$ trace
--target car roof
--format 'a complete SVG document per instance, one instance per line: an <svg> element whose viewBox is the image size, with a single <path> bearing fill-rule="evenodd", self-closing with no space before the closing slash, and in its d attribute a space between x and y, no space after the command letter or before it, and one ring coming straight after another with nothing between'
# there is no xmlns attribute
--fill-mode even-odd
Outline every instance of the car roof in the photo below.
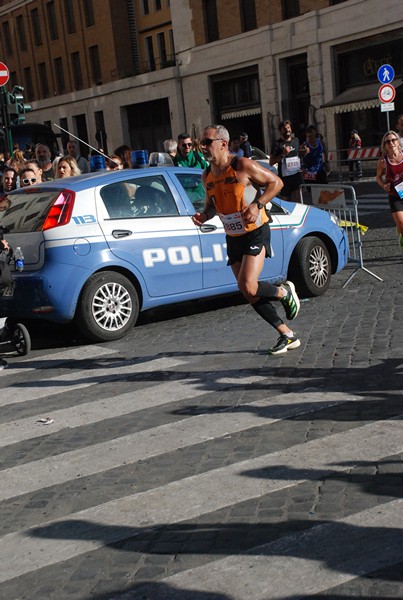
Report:
<svg viewBox="0 0 403 600"><path fill-rule="evenodd" d="M32 187L43 189L68 189L75 192L79 192L86 189L126 180L131 177L135 178L139 177L169 173L183 174L185 173L202 174L203 170L201 169L177 167L170 166L168 167L149 167L138 169L127 169L112 171L100 171L66 178L62 178L43 182ZM19 192L21 190L29 190L30 186L26 188L20 188L9 193Z"/></svg>

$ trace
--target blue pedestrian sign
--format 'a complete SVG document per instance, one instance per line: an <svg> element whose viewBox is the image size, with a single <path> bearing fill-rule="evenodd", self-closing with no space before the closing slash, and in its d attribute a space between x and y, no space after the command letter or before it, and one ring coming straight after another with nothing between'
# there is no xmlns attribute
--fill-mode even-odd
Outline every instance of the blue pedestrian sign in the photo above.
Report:
<svg viewBox="0 0 403 600"><path fill-rule="evenodd" d="M394 70L392 66L387 64L384 64L378 69L377 74L378 79L381 84L390 83L392 82L395 76L395 74Z"/></svg>

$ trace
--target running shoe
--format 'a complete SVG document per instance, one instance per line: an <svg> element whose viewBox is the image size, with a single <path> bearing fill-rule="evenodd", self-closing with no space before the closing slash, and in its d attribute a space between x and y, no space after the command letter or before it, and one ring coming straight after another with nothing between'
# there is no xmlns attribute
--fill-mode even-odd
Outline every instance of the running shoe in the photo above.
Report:
<svg viewBox="0 0 403 600"><path fill-rule="evenodd" d="M278 339L274 347L268 349L268 355L274 355L286 353L290 349L294 349L299 347L301 343L300 341L294 334L290 337L282 333Z"/></svg>
<svg viewBox="0 0 403 600"><path fill-rule="evenodd" d="M0 358L0 370L4 369L8 367L8 365L7 361L4 361L6 360Z"/></svg>
<svg viewBox="0 0 403 600"><path fill-rule="evenodd" d="M300 308L300 302L293 283L291 281L287 281L281 286L287 290L287 296L281 299L281 302L285 310L287 319L292 320L296 318L299 312Z"/></svg>

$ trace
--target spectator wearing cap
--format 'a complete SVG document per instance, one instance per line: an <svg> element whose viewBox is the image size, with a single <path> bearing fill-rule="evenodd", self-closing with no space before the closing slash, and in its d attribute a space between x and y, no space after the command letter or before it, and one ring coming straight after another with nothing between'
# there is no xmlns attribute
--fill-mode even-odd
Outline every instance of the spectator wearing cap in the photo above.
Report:
<svg viewBox="0 0 403 600"><path fill-rule="evenodd" d="M248 133L244 132L240 134L240 148L243 152L243 156L247 158L252 158L253 152L252 147L248 139Z"/></svg>
<svg viewBox="0 0 403 600"><path fill-rule="evenodd" d="M361 179L362 173L361 160L348 160L349 175L349 179L351 182L354 181L354 166L357 173L357 180ZM353 129L350 134L350 138L348 146L349 150L353 149L357 149L362 147L362 142L357 130Z"/></svg>

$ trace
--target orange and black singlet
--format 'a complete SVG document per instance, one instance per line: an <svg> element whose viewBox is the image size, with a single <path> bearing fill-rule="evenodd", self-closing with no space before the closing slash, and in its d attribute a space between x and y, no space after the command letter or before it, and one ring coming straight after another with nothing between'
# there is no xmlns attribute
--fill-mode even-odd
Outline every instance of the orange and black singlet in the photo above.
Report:
<svg viewBox="0 0 403 600"><path fill-rule="evenodd" d="M206 191L210 202L214 207L224 226L225 231L227 235L234 236L242 235L257 229L269 221L265 209L260 209L256 223L245 224L242 217L242 210L253 202L257 194L257 190L252 185L246 186L237 179L236 163L239 157L234 157L230 164L224 172L215 177L210 169L207 174L206 179Z"/></svg>

